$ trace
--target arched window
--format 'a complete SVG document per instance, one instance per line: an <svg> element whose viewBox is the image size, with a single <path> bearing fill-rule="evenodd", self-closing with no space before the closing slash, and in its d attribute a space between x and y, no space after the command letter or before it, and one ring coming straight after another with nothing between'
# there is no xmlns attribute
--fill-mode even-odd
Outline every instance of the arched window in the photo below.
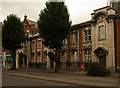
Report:
<svg viewBox="0 0 120 88"><path fill-rule="evenodd" d="M63 52L62 55L62 62L65 62L67 59L67 52Z"/></svg>
<svg viewBox="0 0 120 88"><path fill-rule="evenodd" d="M41 54L39 50L38 55L38 61L40 64L41 60Z"/></svg>
<svg viewBox="0 0 120 88"><path fill-rule="evenodd" d="M35 54L36 53L32 52L32 61L34 64L35 60Z"/></svg>
<svg viewBox="0 0 120 88"><path fill-rule="evenodd" d="M92 61L91 56L91 51L90 50L86 50L84 53L84 60L85 62L89 62L90 63Z"/></svg>
<svg viewBox="0 0 120 88"><path fill-rule="evenodd" d="M76 62L78 61L78 51L73 51L72 53L72 57L71 61Z"/></svg>

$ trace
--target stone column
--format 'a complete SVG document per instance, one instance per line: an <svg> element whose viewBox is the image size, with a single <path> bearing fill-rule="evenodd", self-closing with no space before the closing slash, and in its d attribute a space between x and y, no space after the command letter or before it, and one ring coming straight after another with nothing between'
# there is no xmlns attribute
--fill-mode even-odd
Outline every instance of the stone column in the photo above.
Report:
<svg viewBox="0 0 120 88"><path fill-rule="evenodd" d="M19 67L19 52L17 50L16 57L16 69L20 68Z"/></svg>
<svg viewBox="0 0 120 88"><path fill-rule="evenodd" d="M6 53L4 51L3 55L4 55L3 62L3 66L5 69L6 63L5 65L6 57Z"/></svg>

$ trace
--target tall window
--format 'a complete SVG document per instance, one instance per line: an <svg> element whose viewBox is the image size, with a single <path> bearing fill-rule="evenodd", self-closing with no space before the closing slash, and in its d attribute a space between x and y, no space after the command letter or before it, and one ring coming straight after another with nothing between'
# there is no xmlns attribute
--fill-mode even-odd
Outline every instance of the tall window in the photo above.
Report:
<svg viewBox="0 0 120 88"><path fill-rule="evenodd" d="M35 63L35 53L33 51L32 56L32 62Z"/></svg>
<svg viewBox="0 0 120 88"><path fill-rule="evenodd" d="M88 39L90 42L91 38L91 30L88 30Z"/></svg>
<svg viewBox="0 0 120 88"><path fill-rule="evenodd" d="M38 48L41 48L41 42L42 41L38 40L38 45L37 43Z"/></svg>
<svg viewBox="0 0 120 88"><path fill-rule="evenodd" d="M84 41L87 41L87 30L84 30Z"/></svg>
<svg viewBox="0 0 120 88"><path fill-rule="evenodd" d="M63 39L63 44L67 44L67 39L65 39L64 41Z"/></svg>
<svg viewBox="0 0 120 88"><path fill-rule="evenodd" d="M75 41L75 35L76 34L72 33L72 43L76 42Z"/></svg>
<svg viewBox="0 0 120 88"><path fill-rule="evenodd" d="M72 39L72 43L78 43L78 36L77 32L73 32L72 34L72 38L70 39Z"/></svg>
<svg viewBox="0 0 120 88"><path fill-rule="evenodd" d="M38 55L38 61L40 64L41 60L41 54L39 50Z"/></svg>
<svg viewBox="0 0 120 88"><path fill-rule="evenodd" d="M63 53L62 54L62 62L65 62L67 58L67 53L65 52Z"/></svg>
<svg viewBox="0 0 120 88"><path fill-rule="evenodd" d="M91 58L91 52L92 51L88 50L84 52L84 56L85 62L91 62L92 61Z"/></svg>
<svg viewBox="0 0 120 88"><path fill-rule="evenodd" d="M35 41L32 41L32 49L35 49Z"/></svg>
<svg viewBox="0 0 120 88"><path fill-rule="evenodd" d="M77 62L78 58L78 53L79 52L76 51L72 52L72 60L73 62Z"/></svg>
<svg viewBox="0 0 120 88"><path fill-rule="evenodd" d="M103 26L99 26L99 39L104 39L105 37L105 33L104 24Z"/></svg>
<svg viewBox="0 0 120 88"><path fill-rule="evenodd" d="M65 39L65 44L67 44L67 39Z"/></svg>
<svg viewBox="0 0 120 88"><path fill-rule="evenodd" d="M75 43L78 43L78 35L76 31L75 34Z"/></svg>
<svg viewBox="0 0 120 88"><path fill-rule="evenodd" d="M90 29L88 30L84 30L84 41L91 41L91 30Z"/></svg>

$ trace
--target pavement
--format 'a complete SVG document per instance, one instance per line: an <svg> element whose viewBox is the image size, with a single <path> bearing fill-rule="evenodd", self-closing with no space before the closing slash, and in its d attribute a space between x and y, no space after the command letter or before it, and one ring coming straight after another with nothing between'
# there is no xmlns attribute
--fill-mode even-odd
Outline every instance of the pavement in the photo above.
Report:
<svg viewBox="0 0 120 88"><path fill-rule="evenodd" d="M119 86L118 83L118 77L119 79L118 73L111 73L113 74L107 77L100 77L92 76L88 76L86 72L80 72L76 71L78 72L73 71L75 72L71 71L60 71L57 73L53 73L47 70L43 70L36 68L21 68L23 69L11 70L7 69L3 69L3 72L1 72L5 75L9 75L23 77L32 78L37 79L50 81L69 84L80 86L92 87L96 86L97 87L113 87L115 88Z"/></svg>

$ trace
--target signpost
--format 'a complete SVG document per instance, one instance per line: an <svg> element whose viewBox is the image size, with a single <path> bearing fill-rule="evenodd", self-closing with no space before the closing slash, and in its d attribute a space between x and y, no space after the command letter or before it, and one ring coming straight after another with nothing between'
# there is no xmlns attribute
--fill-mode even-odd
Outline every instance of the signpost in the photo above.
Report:
<svg viewBox="0 0 120 88"><path fill-rule="evenodd" d="M85 69L85 64L81 64L80 67L81 67L81 71L84 71Z"/></svg>

